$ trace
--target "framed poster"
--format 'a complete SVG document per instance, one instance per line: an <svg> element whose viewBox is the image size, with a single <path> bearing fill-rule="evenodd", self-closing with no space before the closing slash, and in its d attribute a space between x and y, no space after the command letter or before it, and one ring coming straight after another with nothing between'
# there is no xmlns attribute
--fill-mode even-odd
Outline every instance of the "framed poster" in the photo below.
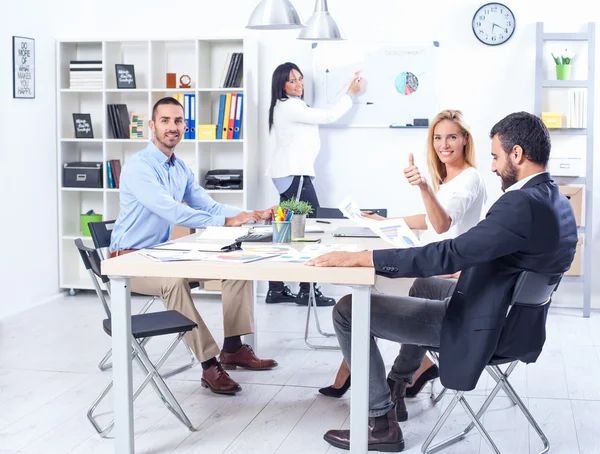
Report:
<svg viewBox="0 0 600 454"><path fill-rule="evenodd" d="M94 138L93 134L92 123L90 114L80 113L73 113L73 117L75 134L75 138L80 138L85 139L90 138Z"/></svg>
<svg viewBox="0 0 600 454"><path fill-rule="evenodd" d="M136 85L134 65L122 64L115 64L116 78L117 89L135 89Z"/></svg>
<svg viewBox="0 0 600 454"><path fill-rule="evenodd" d="M35 39L17 36L13 36L13 98L27 98L31 99L35 98Z"/></svg>

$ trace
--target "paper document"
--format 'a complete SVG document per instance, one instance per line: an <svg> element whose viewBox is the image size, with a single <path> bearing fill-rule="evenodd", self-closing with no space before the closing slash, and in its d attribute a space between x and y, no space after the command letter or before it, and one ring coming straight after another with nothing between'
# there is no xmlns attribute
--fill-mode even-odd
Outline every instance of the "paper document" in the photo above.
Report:
<svg viewBox="0 0 600 454"><path fill-rule="evenodd" d="M272 244L274 245L260 245L249 243L242 243L242 249L247 252L263 254L278 255L290 252L291 248L288 246Z"/></svg>
<svg viewBox="0 0 600 454"><path fill-rule="evenodd" d="M189 251L218 252L222 252L224 247L228 247L231 243L227 242L211 243L204 243L172 242L168 242L156 246L150 249L168 250Z"/></svg>
<svg viewBox="0 0 600 454"><path fill-rule="evenodd" d="M269 258L274 257L273 254L258 253L242 251L235 251L226 253L207 256L205 260L209 261L232 262L241 263L246 263Z"/></svg>
<svg viewBox="0 0 600 454"><path fill-rule="evenodd" d="M197 251L175 251L163 250L143 250L139 253L144 256L153 260L163 262L180 261L203 260L207 258L206 254L202 254Z"/></svg>
<svg viewBox="0 0 600 454"><path fill-rule="evenodd" d="M203 233L198 236L199 239L206 240L234 240L237 238L248 234L250 228L246 227L228 227L212 226L208 226Z"/></svg>
<svg viewBox="0 0 600 454"><path fill-rule="evenodd" d="M398 248L405 248L419 246L420 243L418 239L402 218L387 219L382 221L379 221L363 217L360 210L355 202L349 198L345 198L338 207L347 218L352 219L362 226L370 228L376 234L381 238Z"/></svg>
<svg viewBox="0 0 600 454"><path fill-rule="evenodd" d="M358 250L358 245L354 244L314 244L312 245L308 245L303 248L302 254L315 254L319 255L324 254L329 252L340 251L354 252Z"/></svg>

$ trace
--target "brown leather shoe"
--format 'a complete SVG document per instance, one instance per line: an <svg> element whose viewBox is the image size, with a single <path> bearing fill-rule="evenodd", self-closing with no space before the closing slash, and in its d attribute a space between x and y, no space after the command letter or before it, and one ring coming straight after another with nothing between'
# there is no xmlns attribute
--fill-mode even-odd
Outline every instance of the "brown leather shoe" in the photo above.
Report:
<svg viewBox="0 0 600 454"><path fill-rule="evenodd" d="M388 377L387 381L391 392L391 399L394 404L396 412L397 421L402 422L407 421L408 415L406 404L405 405L406 389L407 383L403 381L395 381Z"/></svg>
<svg viewBox="0 0 600 454"><path fill-rule="evenodd" d="M392 408L387 414L387 427L375 427L376 418L369 416L368 423L368 451L393 452L399 452L403 450L405 446L402 432L396 418L395 408ZM350 446L350 430L330 430L324 436L324 440L336 447L342 449L349 450Z"/></svg>
<svg viewBox="0 0 600 454"><path fill-rule="evenodd" d="M242 390L239 384L232 379L230 377L220 364L218 363L203 371L201 382L201 385L205 388L209 388L213 393L222 394L234 394Z"/></svg>
<svg viewBox="0 0 600 454"><path fill-rule="evenodd" d="M224 369L229 370L234 370L238 367L254 370L267 370L275 367L279 364L275 360L269 359L259 359L254 353L251 347L244 343L241 348L234 353L229 353L222 350L219 359Z"/></svg>

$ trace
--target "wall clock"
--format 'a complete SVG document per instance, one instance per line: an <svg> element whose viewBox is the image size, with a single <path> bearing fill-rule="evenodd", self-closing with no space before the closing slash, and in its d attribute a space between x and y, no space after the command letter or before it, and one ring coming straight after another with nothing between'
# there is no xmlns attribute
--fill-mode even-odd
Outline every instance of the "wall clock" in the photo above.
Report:
<svg viewBox="0 0 600 454"><path fill-rule="evenodd" d="M487 45L494 46L502 44L509 40L514 33L516 24L514 15L510 9L501 3L492 2L484 5L479 8L473 16L472 25L473 32L478 40Z"/></svg>

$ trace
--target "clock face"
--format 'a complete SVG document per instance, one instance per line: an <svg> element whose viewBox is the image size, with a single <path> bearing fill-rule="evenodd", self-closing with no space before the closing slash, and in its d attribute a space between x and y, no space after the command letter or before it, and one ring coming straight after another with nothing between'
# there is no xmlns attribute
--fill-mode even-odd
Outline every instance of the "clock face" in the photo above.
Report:
<svg viewBox="0 0 600 454"><path fill-rule="evenodd" d="M507 7L500 3L487 3L479 8L475 14L472 21L472 28L475 35L482 43L493 46L502 44L508 40L514 32L516 23L512 11Z"/></svg>

